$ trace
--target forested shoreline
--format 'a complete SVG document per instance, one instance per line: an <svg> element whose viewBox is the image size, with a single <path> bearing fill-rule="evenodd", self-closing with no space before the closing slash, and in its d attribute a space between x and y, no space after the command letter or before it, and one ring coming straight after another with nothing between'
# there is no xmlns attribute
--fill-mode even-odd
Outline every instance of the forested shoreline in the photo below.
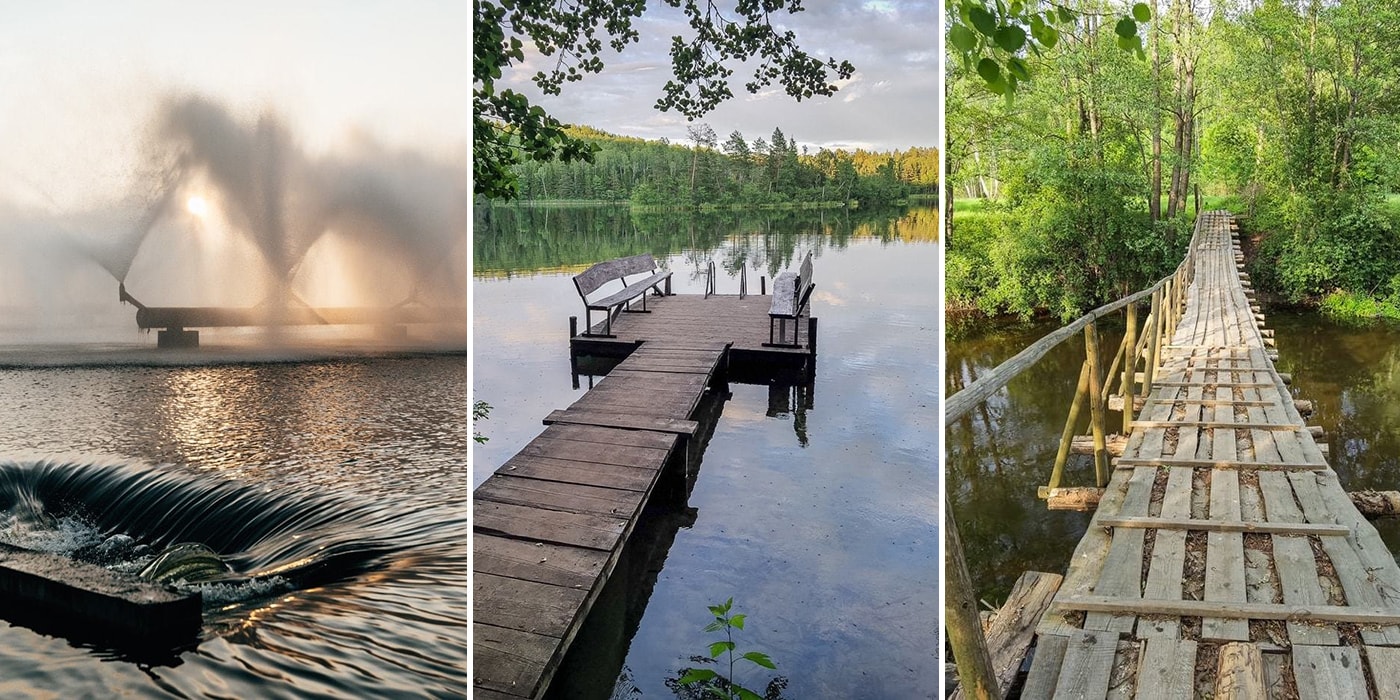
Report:
<svg viewBox="0 0 1400 700"><path fill-rule="evenodd" d="M948 309L993 315L1051 313L1066 319L1165 275L1178 262L1198 208L1228 208L1241 215L1253 242L1250 269L1257 286L1283 303L1313 305L1343 317L1400 316L1400 211L1386 196L1400 189L1400 57L1389 41L1400 29L1399 2L1202 2L1174 0L1152 3L1150 20L1131 30L1113 19L1127 5L1073 2L1074 19L1060 26L1052 42L992 56L1028 75L1010 100L989 90L985 64L950 56L947 81L947 195L953 195L946 264ZM1141 52L1125 50L1124 33L1140 35Z"/></svg>
<svg viewBox="0 0 1400 700"><path fill-rule="evenodd" d="M637 207L672 208L739 208L752 207L875 206L904 202L913 197L938 195L938 150L933 148L913 148L891 152L853 151L821 149L812 154L777 127L770 135L749 140L736 130L722 141L711 128L703 124L687 129L692 145L682 145L610 134L587 127L568 127L567 133L594 146L593 162L528 161L511 166L518 183L518 202L625 202Z"/></svg>

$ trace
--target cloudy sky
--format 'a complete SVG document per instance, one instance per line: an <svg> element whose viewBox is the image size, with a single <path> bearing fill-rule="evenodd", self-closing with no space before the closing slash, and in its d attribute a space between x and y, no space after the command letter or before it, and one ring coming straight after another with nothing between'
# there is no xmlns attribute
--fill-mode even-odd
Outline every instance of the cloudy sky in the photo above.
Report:
<svg viewBox="0 0 1400 700"><path fill-rule="evenodd" d="M90 184L118 179L161 98L198 93L251 117L274 110L291 125L301 145L313 152L331 149L362 133L395 147L440 152L466 148L469 105L469 3L464 0L327 0L208 2L181 0L125 0L121 2L46 1L7 3L0 35L0 188L8 201L41 189L45 198L66 202L80 179Z"/></svg>
<svg viewBox="0 0 1400 700"><path fill-rule="evenodd" d="M775 87L752 96L742 88L752 71L736 70L730 81L736 97L703 118L723 138L737 128L750 140L770 135L775 125L804 146L889 149L937 145L940 108L937 79L940 72L938 46L940 7L932 0L807 0L805 13L775 16L775 24L796 32L799 45L814 56L850 60L858 72L831 97L796 102ZM658 112L653 106L670 74L669 40L673 35L692 36L681 11L654 0L638 26L642 39L619 55L606 48L604 72L567 85L559 97L544 97L528 77L555 62L527 49L525 62L503 77L505 85L522 92L565 122L588 125L614 133L653 139L685 140L687 122L681 115Z"/></svg>

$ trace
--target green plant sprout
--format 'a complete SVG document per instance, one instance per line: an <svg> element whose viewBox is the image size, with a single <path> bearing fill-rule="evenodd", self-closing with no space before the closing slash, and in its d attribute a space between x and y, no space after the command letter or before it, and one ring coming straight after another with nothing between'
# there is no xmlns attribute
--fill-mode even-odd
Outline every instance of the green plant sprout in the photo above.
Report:
<svg viewBox="0 0 1400 700"><path fill-rule="evenodd" d="M746 616L742 614L730 614L734 599L730 597L725 603L708 607L715 620L704 628L705 632L724 632L726 639L710 644L708 656L692 657L692 661L699 661L721 666L720 656L724 655L728 670L727 675L709 668L687 668L677 683L682 686L694 686L706 696L728 700L764 700L764 696L734 681L734 666L736 659L741 659L770 670L776 670L776 666L769 656L761 652L753 651L737 654L733 634L734 629L743 630ZM779 689L786 683L781 678L777 680ZM770 683L769 690L773 690L774 683Z"/></svg>

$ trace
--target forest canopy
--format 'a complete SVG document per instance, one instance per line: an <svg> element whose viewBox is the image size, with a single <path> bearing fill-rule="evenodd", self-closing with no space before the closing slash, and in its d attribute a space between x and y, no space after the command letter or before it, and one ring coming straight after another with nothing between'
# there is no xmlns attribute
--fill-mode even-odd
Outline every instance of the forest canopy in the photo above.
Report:
<svg viewBox="0 0 1400 700"><path fill-rule="evenodd" d="M1140 31L1144 60L1120 48L1115 13L1132 12L1131 6L1079 3L1076 21L1059 26L1053 47L1021 53L1034 79L1020 84L1013 102L989 93L982 76L959 60L947 63L948 193L955 195L947 262L949 307L1028 316L1043 309L1067 318L1165 275L1179 260L1197 209L1226 206L1240 215L1259 245L1251 270L1258 286L1287 302L1320 304L1331 310L1382 313L1387 303L1400 309L1400 214L1386 199L1400 184L1400 58L1390 38L1400 35L1400 2L1227 1L1158 0Z"/></svg>
<svg viewBox="0 0 1400 700"><path fill-rule="evenodd" d="M523 162L511 168L522 200L572 200L627 201L634 205L672 207L817 205L822 204L845 205L853 200L863 206L891 204L918 194L938 194L938 149L921 148L884 152L819 149L813 154L780 128L751 140L737 130L722 138L704 123L689 126L690 146L614 135L586 127L568 127L567 135L589 145L594 151L593 162Z"/></svg>

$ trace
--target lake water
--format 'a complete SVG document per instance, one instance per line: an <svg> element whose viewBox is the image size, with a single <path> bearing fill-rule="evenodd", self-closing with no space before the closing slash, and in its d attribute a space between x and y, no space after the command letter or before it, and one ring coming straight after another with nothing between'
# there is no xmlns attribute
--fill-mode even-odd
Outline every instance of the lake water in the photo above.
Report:
<svg viewBox="0 0 1400 700"><path fill-rule="evenodd" d="M647 552L630 566L641 582L605 594L583 633L596 655L570 661L553 686L564 697L684 698L673 679L718 637L701 631L710 619L706 606L734 597L735 611L749 615L746 628L736 639L739 649L768 652L779 670L736 669L739 682L759 689L779 675L787 682L782 697L932 697L937 690L938 572L938 273L937 220L934 208L854 215L839 211L682 217L633 214L626 209L494 209L477 212L474 246L474 396L493 405L491 416L477 427L490 441L473 449L473 484L479 484L542 430L541 418L579 398L569 372L568 317L583 312L570 276L601 260L650 251L673 273L675 293L701 293L706 263L713 259L721 272L718 293L736 294L740 265L746 268L751 291L809 251L814 253L813 313L821 322L811 409L795 409L785 389L735 383L720 416L686 505L645 515Z"/></svg>
<svg viewBox="0 0 1400 700"><path fill-rule="evenodd" d="M207 543L254 583L205 589L205 623L198 643L187 647L135 651L107 641L52 636L38 623L0 621L0 697L460 697L467 692L468 589L467 360L463 353L276 362L171 365L155 349L126 348L115 354L126 364L94 363L103 348L74 350L82 365L0 369L0 401L5 407L0 436L0 540L90 559L96 546L132 540L108 565L134 569L165 545L192 540ZM62 364L65 350L49 349L42 360Z"/></svg>
<svg viewBox="0 0 1400 700"><path fill-rule="evenodd" d="M1035 493L1048 479L1083 357L1083 343L1072 338L960 422L948 427L947 488L979 597L999 604L1022 571L1030 570L1063 573L1091 514L1048 511ZM1358 326L1331 321L1319 315L1266 310L1268 327L1276 330L1279 353L1278 370L1293 375L1292 394L1314 402L1315 412L1306 423L1322 426L1332 449L1330 461L1345 489L1400 489L1400 328L1388 325ZM953 333L947 347L948 390L951 394L1057 327L1057 323L983 323L968 331ZM1400 521L1374 521L1392 552L1400 552ZM1087 485L1092 476L1081 472L1065 475L1068 485ZM1108 332L1102 343L1114 348L1121 336ZM1111 424L1122 415L1111 411Z"/></svg>

